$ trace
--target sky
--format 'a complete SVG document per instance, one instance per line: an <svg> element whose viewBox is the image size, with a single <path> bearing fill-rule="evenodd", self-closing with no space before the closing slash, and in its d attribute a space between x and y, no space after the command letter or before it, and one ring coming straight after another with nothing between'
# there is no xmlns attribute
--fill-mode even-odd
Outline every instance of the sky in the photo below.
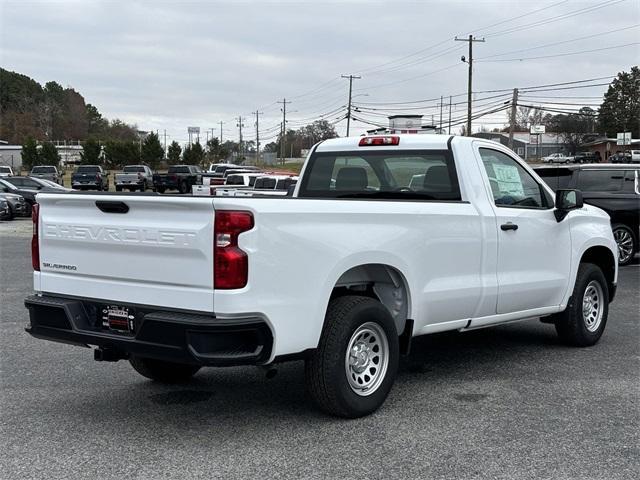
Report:
<svg viewBox="0 0 640 480"><path fill-rule="evenodd" d="M455 36L467 38L470 33L486 41L474 43L473 87L476 112L492 111L511 99L510 89L610 77L640 62L640 0L616 0L336 1L88 1L0 1L0 66L27 75L43 84L52 80L75 89L109 119L119 118L146 130L156 130L169 141L187 142L187 126L200 126L202 142L209 128L219 137L221 120L223 140L239 138L238 117L242 116L244 139L255 139L255 112L259 110L261 145L274 140L282 120L281 101L287 99L287 128L297 128L320 118L335 122L339 135L345 135L349 81L340 75L361 75L353 81L353 118L350 135L358 134L385 122L387 114L424 114L424 123L439 122L441 95L444 99L443 124L448 120L448 98L452 95L452 123L459 123L465 116L468 66L460 57L468 57L468 43L454 41ZM565 109L579 108L579 104L598 105L609 78L570 86L597 85L577 89L531 92L521 102L569 102ZM474 129L504 124L507 114L502 110L476 120Z"/></svg>

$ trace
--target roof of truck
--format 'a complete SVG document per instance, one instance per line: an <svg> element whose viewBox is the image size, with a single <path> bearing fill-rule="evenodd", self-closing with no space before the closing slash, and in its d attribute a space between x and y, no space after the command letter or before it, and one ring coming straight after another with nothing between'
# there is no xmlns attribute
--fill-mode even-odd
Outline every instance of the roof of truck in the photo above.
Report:
<svg viewBox="0 0 640 480"><path fill-rule="evenodd" d="M404 134L396 135L385 134L383 135L375 135L357 136L329 139L319 143L316 149L317 152L326 152L369 149L373 151L377 148L382 148L390 150L421 149L432 149L443 150L448 148L447 143L452 136L441 134ZM374 147L360 147L359 143L363 137L389 137L387 136L400 137L399 145L389 145ZM466 138L464 137L455 137L458 138Z"/></svg>

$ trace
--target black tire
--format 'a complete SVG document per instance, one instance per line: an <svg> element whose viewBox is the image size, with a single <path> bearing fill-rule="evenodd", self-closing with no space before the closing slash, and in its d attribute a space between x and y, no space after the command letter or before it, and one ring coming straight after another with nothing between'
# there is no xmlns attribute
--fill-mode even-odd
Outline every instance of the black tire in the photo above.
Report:
<svg viewBox="0 0 640 480"><path fill-rule="evenodd" d="M553 316L556 330L562 342L568 345L580 347L591 346L598 342L604 331L608 317L609 295L606 279L600 268L594 264L586 263L580 263L573 292L566 310ZM595 283L599 284L601 297L598 301L598 306L602 311L602 317L596 329L589 329L583 314L583 299L587 288Z"/></svg>
<svg viewBox="0 0 640 480"><path fill-rule="evenodd" d="M633 259L635 254L638 250L638 241L637 237L634 233L633 229L626 225L622 224L613 224L612 229L614 237L618 245L618 256L619 254L618 265L622 266L628 265ZM629 254L628 248L632 248ZM624 241L624 245L620 244Z"/></svg>
<svg viewBox="0 0 640 480"><path fill-rule="evenodd" d="M188 381L199 371L200 367L195 365L182 364L146 358L131 356L129 362L136 371L143 376L152 380L163 383L182 383Z"/></svg>
<svg viewBox="0 0 640 480"><path fill-rule="evenodd" d="M186 181L182 181L180 184L179 189L179 193L184 194L186 194L188 191L188 184Z"/></svg>
<svg viewBox="0 0 640 480"><path fill-rule="evenodd" d="M145 192L147 188L146 180L144 180L142 185L141 185L139 189L141 192Z"/></svg>
<svg viewBox="0 0 640 480"><path fill-rule="evenodd" d="M165 192L165 188L163 187L159 187L155 190L159 193L162 194Z"/></svg>
<svg viewBox="0 0 640 480"><path fill-rule="evenodd" d="M122 187L120 186L116 186L115 188L116 192L118 192L122 191Z"/></svg>
<svg viewBox="0 0 640 480"><path fill-rule="evenodd" d="M318 407L326 413L347 418L355 418L367 415L375 411L383 404L395 381L399 359L398 334L393 320L387 309L378 301L368 297L358 296L342 296L331 301L326 313L325 322L318 347L305 362L305 378L307 390ZM351 387L346 366L346 354L355 332L366 324L374 324L386 336L388 360L386 371L380 369L378 384L372 387L372 393L360 395ZM371 358L366 370L376 366L375 357Z"/></svg>
<svg viewBox="0 0 640 480"><path fill-rule="evenodd" d="M9 215L7 219L8 220L13 220L15 217L15 212L11 204L8 204L9 210Z"/></svg>

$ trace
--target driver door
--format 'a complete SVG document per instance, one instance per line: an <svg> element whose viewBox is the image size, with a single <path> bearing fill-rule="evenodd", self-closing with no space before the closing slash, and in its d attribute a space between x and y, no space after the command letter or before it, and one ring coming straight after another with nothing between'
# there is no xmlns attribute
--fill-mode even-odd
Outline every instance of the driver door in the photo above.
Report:
<svg viewBox="0 0 640 480"><path fill-rule="evenodd" d="M530 173L515 159L501 150L480 146L476 151L487 175L490 187L492 207L495 213L498 239L498 259L497 266L498 288L497 313L501 314L559 305L568 286L570 270L571 246L569 222L557 222L553 212L553 199Z"/></svg>

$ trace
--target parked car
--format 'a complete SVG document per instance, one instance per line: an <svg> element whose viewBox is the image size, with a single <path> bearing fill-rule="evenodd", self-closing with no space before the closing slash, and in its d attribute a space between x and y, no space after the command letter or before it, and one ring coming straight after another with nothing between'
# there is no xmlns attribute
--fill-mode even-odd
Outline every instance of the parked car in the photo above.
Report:
<svg viewBox="0 0 640 480"><path fill-rule="evenodd" d="M614 237L618 247L618 259L619 265L627 265L632 261L634 256L640 249L640 191L639 182L640 166L628 164L598 164L590 165L559 167L541 167L534 169L547 183L553 190L571 188L580 189L583 196L584 202L601 208L609 214Z"/></svg>
<svg viewBox="0 0 640 480"><path fill-rule="evenodd" d="M0 165L0 177L9 177L14 175L12 168L13 167L2 165Z"/></svg>
<svg viewBox="0 0 640 480"><path fill-rule="evenodd" d="M574 157L574 163L597 163L599 157L593 152L588 151L586 152L577 152Z"/></svg>
<svg viewBox="0 0 640 480"><path fill-rule="evenodd" d="M574 161L574 157L572 156L568 156L562 153L554 153L541 159L543 163L570 163Z"/></svg>
<svg viewBox="0 0 640 480"><path fill-rule="evenodd" d="M7 187L0 186L0 199L7 202L8 206L10 220L16 216L27 217L31 215L31 206L22 195L11 193L11 190Z"/></svg>
<svg viewBox="0 0 640 480"><path fill-rule="evenodd" d="M14 217L12 217L8 202L0 196L0 220L10 220Z"/></svg>
<svg viewBox="0 0 640 480"><path fill-rule="evenodd" d="M153 174L153 187L156 192L163 193L167 190L177 190L182 194L192 192L192 185L198 185L202 184L202 174L197 166L189 165L174 165L169 167L167 174Z"/></svg>
<svg viewBox="0 0 640 480"><path fill-rule="evenodd" d="M29 206L29 211L32 206L36 203L35 197L38 192L37 190L27 189L21 187L19 188L7 181L9 179L5 177L6 178L0 178L0 194L4 194L7 193L19 196L23 198Z"/></svg>
<svg viewBox="0 0 640 480"><path fill-rule="evenodd" d="M82 190L90 190L109 191L109 175L100 165L80 165L73 174L71 180L71 185L73 189Z"/></svg>
<svg viewBox="0 0 640 480"><path fill-rule="evenodd" d="M619 151L609 157L608 161L611 163L622 163L626 164L628 163L632 163L632 156L630 152L627 152Z"/></svg>
<svg viewBox="0 0 640 480"><path fill-rule="evenodd" d="M34 178L39 178L48 180L53 182L57 184L63 185L63 177L58 171L57 167L48 165L41 166L35 166L31 169L30 176Z"/></svg>
<svg viewBox="0 0 640 480"><path fill-rule="evenodd" d="M145 165L130 165L124 167L122 172L115 174L114 180L116 191L121 191L125 189L132 191L136 190L145 191L148 187L153 185L153 173L149 167Z"/></svg>
<svg viewBox="0 0 640 480"><path fill-rule="evenodd" d="M630 161L633 163L640 163L640 150L631 150L630 152L631 156Z"/></svg>
<svg viewBox="0 0 640 480"><path fill-rule="evenodd" d="M260 172L261 168L254 166L245 166L233 164L215 164L210 167L209 172L203 174L203 185L224 185L226 176L231 169L238 173L243 172ZM214 168L213 171L210 169Z"/></svg>
<svg viewBox="0 0 640 480"><path fill-rule="evenodd" d="M383 404L395 380L400 354L409 352L412 337L444 331L464 331L538 316L554 325L563 343L581 347L594 345L603 334L617 282L616 245L606 212L583 203L579 190L560 190L554 194L512 150L488 140L448 135L391 135L337 138L321 142L312 149L293 193L294 198L195 197L119 195L40 194L35 214L32 255L36 293L25 300L31 318L27 331L36 338L95 347L94 359L105 361L127 359L138 373L157 381L186 381L203 366L260 365L270 369L276 362L304 358L306 385L312 399L326 412L343 417L358 417L372 413ZM423 184L408 188L412 176L425 173ZM122 268L134 258L136 269Z"/></svg>
<svg viewBox="0 0 640 480"><path fill-rule="evenodd" d="M3 180L10 183L19 188L36 192L45 189L68 190L62 186L49 180L42 178L36 178L28 176L15 176L11 177L8 177Z"/></svg>

